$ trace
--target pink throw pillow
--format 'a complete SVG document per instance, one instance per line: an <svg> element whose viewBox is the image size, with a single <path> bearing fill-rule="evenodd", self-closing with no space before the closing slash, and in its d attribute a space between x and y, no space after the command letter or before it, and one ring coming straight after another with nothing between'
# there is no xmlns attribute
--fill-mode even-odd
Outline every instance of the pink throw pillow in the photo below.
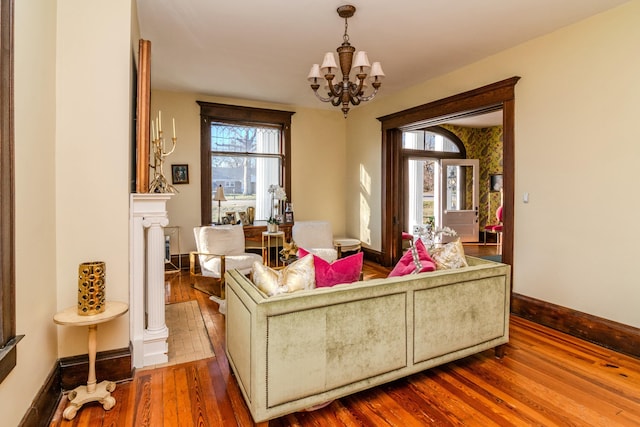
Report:
<svg viewBox="0 0 640 427"><path fill-rule="evenodd" d="M359 253L338 259L331 263L315 255L313 255L315 272L316 288L333 286L337 284L353 283L359 280L363 264L363 251ZM298 257L303 257L310 253L302 248L298 248Z"/></svg>
<svg viewBox="0 0 640 427"><path fill-rule="evenodd" d="M417 239L411 249L406 252L398 262L394 268L387 277L403 276L410 274L415 274L423 272L436 271L436 264L430 256L421 239Z"/></svg>

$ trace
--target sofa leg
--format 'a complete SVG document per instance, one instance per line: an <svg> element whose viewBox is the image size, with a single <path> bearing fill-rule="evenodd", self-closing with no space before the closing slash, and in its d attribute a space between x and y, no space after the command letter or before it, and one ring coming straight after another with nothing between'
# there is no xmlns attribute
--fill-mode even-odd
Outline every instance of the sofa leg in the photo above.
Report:
<svg viewBox="0 0 640 427"><path fill-rule="evenodd" d="M496 358L501 359L503 358L505 354L505 350L506 344L502 344L502 345L497 346L494 348L495 356Z"/></svg>
<svg viewBox="0 0 640 427"><path fill-rule="evenodd" d="M257 427L268 427L269 425L269 420L257 423L254 423L254 426Z"/></svg>

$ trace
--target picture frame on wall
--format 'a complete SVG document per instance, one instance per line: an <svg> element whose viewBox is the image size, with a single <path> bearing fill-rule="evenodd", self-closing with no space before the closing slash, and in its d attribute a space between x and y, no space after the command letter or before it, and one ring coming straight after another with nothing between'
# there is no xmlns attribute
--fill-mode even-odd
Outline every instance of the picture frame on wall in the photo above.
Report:
<svg viewBox="0 0 640 427"><path fill-rule="evenodd" d="M172 184L189 184L189 179L188 164L176 164L171 166L172 170Z"/></svg>
<svg viewBox="0 0 640 427"><path fill-rule="evenodd" d="M501 174L493 174L491 175L490 176L490 191L493 192L497 192L502 191L503 187L503 175Z"/></svg>

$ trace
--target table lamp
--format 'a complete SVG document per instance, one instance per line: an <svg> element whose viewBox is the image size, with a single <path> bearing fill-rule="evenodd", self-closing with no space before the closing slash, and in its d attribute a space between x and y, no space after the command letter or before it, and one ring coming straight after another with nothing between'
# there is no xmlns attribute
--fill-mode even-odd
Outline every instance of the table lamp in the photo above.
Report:
<svg viewBox="0 0 640 427"><path fill-rule="evenodd" d="M221 201L226 201L226 200L223 187L219 185L214 196L213 200L218 202L218 212L219 216L217 224L221 224L221 211L220 204L221 206Z"/></svg>

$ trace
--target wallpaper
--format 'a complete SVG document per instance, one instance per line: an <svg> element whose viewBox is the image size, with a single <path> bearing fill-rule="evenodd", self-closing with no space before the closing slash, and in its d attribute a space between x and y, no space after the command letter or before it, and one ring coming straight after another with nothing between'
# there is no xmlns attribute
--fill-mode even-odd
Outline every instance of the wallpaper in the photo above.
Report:
<svg viewBox="0 0 640 427"><path fill-rule="evenodd" d="M472 159L479 159L480 169L479 173L480 181L479 196L480 200L479 213L479 226L481 231L486 224L493 224L497 223L496 216L496 210L501 204L501 192L490 192L490 176L494 174L502 174L503 170L503 150L502 146L503 138L502 126L498 126L485 128L471 128L448 125L442 125L440 126L450 131L460 138L464 144L467 152L467 158Z"/></svg>

